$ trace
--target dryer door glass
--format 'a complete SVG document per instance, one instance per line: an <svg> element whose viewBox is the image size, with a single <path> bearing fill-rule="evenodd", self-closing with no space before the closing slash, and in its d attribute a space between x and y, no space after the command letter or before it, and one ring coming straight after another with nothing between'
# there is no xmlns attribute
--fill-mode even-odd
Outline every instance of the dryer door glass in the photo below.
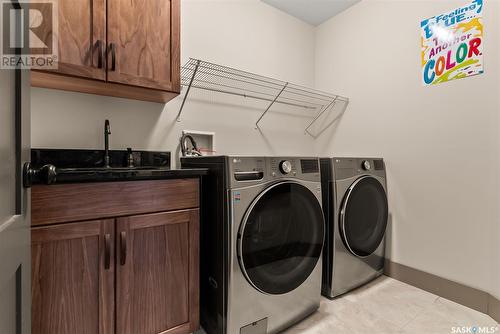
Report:
<svg viewBox="0 0 500 334"><path fill-rule="evenodd" d="M253 203L245 217L238 239L238 245L240 265L248 281L257 289L268 294L284 294L297 288L308 278L315 267L321 254L324 236L324 221L321 207L318 200L312 192L302 185L292 182L287 183L281 183L267 189Z"/></svg>
<svg viewBox="0 0 500 334"><path fill-rule="evenodd" d="M386 228L388 216L388 206L386 193L381 183L376 179L368 175L357 180L348 190L345 196L340 215L340 228L343 241L347 248L355 255L361 257L365 257L373 253L378 247L383 240Z"/></svg>

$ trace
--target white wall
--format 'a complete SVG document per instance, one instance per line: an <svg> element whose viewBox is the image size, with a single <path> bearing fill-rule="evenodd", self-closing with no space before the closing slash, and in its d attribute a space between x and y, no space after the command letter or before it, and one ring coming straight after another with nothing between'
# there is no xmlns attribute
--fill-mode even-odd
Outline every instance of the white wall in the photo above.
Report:
<svg viewBox="0 0 500 334"><path fill-rule="evenodd" d="M135 149L168 150L173 152L177 149L179 137L182 129L215 131L218 153L231 154L312 154L313 140L302 132L308 120L297 116L288 117L279 113L273 113L263 119L261 125L262 133L254 129L254 123L266 107L266 103L256 103L240 98L229 98L220 94L193 92L183 111L182 122L175 121L181 98L177 98L166 105L122 99L34 88L32 92L32 147L63 148L99 148L103 146L103 122L107 117L111 122L111 148L122 149L129 146ZM183 0L181 4L181 45L182 63L193 57L215 62L309 86L314 85L314 28L257 0L208 1L204 0ZM244 104L244 108L236 106Z"/></svg>
<svg viewBox="0 0 500 334"><path fill-rule="evenodd" d="M393 261L472 286L500 296L500 228L499 194L500 150L500 35L500 8L498 0L487 0L485 7L485 74L432 87L422 87L420 79L420 46L419 21L462 5L465 1L381 1L365 0L320 26L317 31L316 52L316 87L349 96L351 102L341 122L322 136L316 143L320 154L344 156L380 156L386 158L391 215L389 256Z"/></svg>
<svg viewBox="0 0 500 334"><path fill-rule="evenodd" d="M167 105L41 89L32 89L32 147L98 148L103 145L102 127L105 117L111 120L112 130L111 147L119 149L131 146L136 149L176 150L178 137L182 129L217 131L217 152L228 154L311 154L312 146L320 155L381 156L387 160L391 213L389 256L395 261L500 295L500 202L498 173L500 169L500 127L499 0L488 0L486 6L485 75L426 88L420 85L419 20L460 5L463 1L387 1L365 0L322 25L317 30L257 0L210 1L206 0L182 0L182 59L197 57L307 85L351 97L351 103L341 122L314 141L302 133L307 120L301 117L273 113L264 119L261 133L252 128L265 104L244 104L250 108L236 108L242 101L208 93L195 93L186 105L181 124L174 120L180 102L178 98Z"/></svg>

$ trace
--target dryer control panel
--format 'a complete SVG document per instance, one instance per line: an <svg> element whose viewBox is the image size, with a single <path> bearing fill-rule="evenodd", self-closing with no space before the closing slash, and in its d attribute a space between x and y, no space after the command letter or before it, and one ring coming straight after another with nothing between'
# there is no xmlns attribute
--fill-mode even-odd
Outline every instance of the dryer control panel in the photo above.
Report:
<svg viewBox="0 0 500 334"><path fill-rule="evenodd" d="M277 157L275 158L270 158L270 175L272 179L283 177L294 178L298 178L304 180L317 181L319 178L319 158L307 158L285 157Z"/></svg>
<svg viewBox="0 0 500 334"><path fill-rule="evenodd" d="M379 158L333 158L333 162L334 172L337 180L350 178L357 175L365 175L363 174L385 177L385 165L383 159Z"/></svg>

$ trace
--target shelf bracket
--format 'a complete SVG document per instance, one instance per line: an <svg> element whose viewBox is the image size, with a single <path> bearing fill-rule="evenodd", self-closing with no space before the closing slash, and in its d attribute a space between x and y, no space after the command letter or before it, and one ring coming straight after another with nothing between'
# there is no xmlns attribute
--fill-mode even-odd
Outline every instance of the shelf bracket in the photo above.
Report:
<svg viewBox="0 0 500 334"><path fill-rule="evenodd" d="M197 60L194 70L185 94L181 105L177 115L177 122L181 122L181 118L180 117L191 88L196 75L200 64L200 60Z"/></svg>
<svg viewBox="0 0 500 334"><path fill-rule="evenodd" d="M306 128L305 131L308 134L314 137L309 131L310 127L328 110L332 108L335 104L338 97L337 97L331 101L328 105L321 110L320 111L316 117L312 120Z"/></svg>
<svg viewBox="0 0 500 334"><path fill-rule="evenodd" d="M305 130L305 132L315 139L322 133L332 124L334 123L344 114L347 107L349 103L349 99L337 96L334 100L321 111L320 112L307 127ZM321 116L323 114L328 110L332 110L332 108L336 105L338 101L342 101L344 104L344 106L338 115L328 123L328 125L322 129L319 133L315 135L309 131L310 128Z"/></svg>
<svg viewBox="0 0 500 334"><path fill-rule="evenodd" d="M263 113L256 122L255 125L255 129L259 129L259 125L258 125L261 120L270 109L273 105L278 99L289 84L287 81L280 91L272 101Z"/></svg>

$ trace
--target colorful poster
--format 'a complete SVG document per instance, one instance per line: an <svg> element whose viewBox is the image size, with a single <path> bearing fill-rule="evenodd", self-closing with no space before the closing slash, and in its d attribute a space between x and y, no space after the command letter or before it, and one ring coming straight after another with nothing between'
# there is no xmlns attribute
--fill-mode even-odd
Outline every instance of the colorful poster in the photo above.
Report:
<svg viewBox="0 0 500 334"><path fill-rule="evenodd" d="M431 85L476 75L483 73L483 24L482 20L483 0L474 0L472 3L443 14L421 21L422 71L422 81L424 86Z"/></svg>

